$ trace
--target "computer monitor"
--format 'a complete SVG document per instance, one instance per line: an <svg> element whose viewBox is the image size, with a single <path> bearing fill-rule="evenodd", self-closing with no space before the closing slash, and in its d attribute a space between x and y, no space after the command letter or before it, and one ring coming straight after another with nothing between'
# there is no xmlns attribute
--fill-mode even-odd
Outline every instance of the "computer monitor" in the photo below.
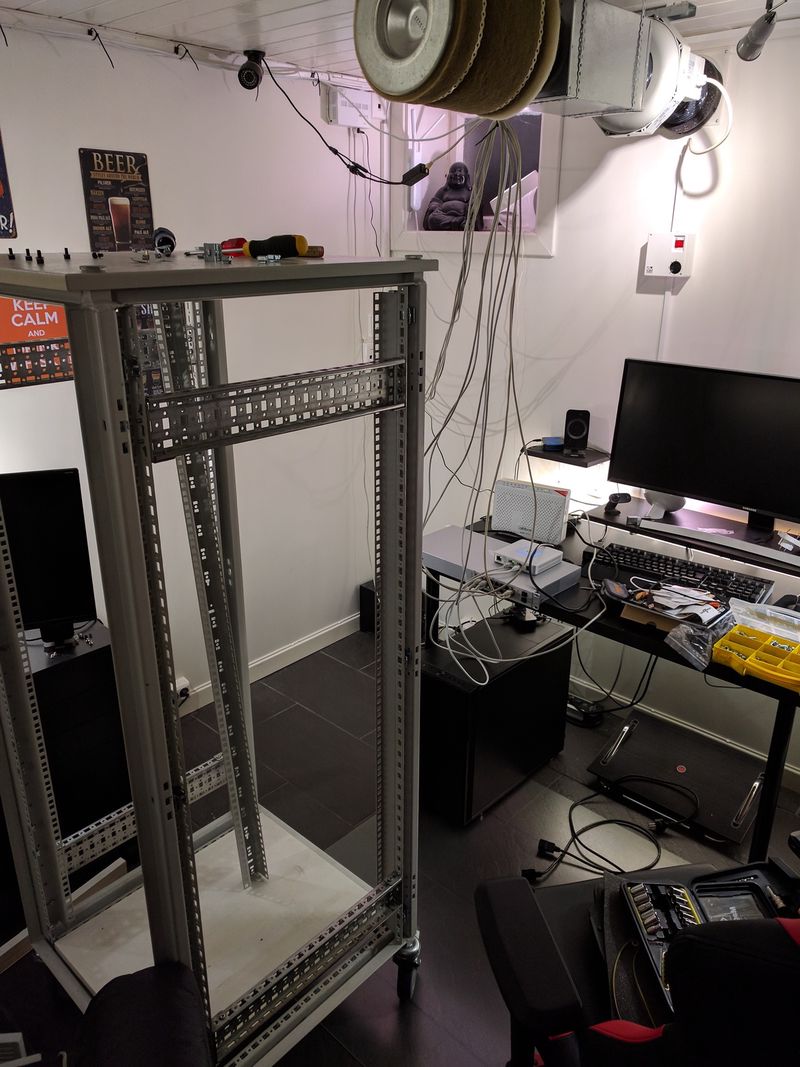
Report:
<svg viewBox="0 0 800 1067"><path fill-rule="evenodd" d="M609 480L662 493L684 496L748 511L748 526L771 531L775 516L792 522L800 521L800 379L679 364L627 359L624 368L610 462Z"/></svg>
<svg viewBox="0 0 800 1067"><path fill-rule="evenodd" d="M0 474L0 498L24 629L39 629L46 644L63 645L73 637L75 622L95 619L96 610L79 478L77 468Z"/></svg>

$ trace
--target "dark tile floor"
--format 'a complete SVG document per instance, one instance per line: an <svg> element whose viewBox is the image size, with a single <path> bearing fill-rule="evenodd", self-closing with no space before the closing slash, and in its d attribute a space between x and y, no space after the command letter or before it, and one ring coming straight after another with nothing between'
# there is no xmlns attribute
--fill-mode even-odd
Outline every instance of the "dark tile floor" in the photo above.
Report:
<svg viewBox="0 0 800 1067"><path fill-rule="evenodd" d="M585 768L604 745L616 722L611 718L595 732L568 727L565 751L468 829L455 829L424 810L421 816L419 921L424 952L414 1002L401 1006L395 997L395 968L388 964L367 981L280 1062L287 1067L373 1067L453 1065L499 1067L507 1060L508 1020L483 952L472 903L474 887L482 879L514 873L534 862L537 838L565 839L568 804L589 792ZM374 681L372 636L357 633L251 686L260 799L266 807L355 872L369 880L374 862ZM0 977L0 1025L29 1028L29 1048L51 1053L69 1043L75 1013L42 966L31 956ZM204 708L182 720L187 763L192 766L219 751L213 708ZM672 832L664 838L664 849L680 860L720 864L743 857L743 848L722 851ZM797 795L783 793L773 841L773 853L787 857L786 832L800 827ZM608 839L616 857L630 867L648 860L647 846L631 844L631 835L616 828ZM225 812L225 791L218 791L192 806L196 828ZM642 818L605 797L592 805L592 811ZM562 867L555 876L565 882L584 875ZM31 1011L31 986L43 997L40 1007ZM28 993L15 1012L20 989Z"/></svg>

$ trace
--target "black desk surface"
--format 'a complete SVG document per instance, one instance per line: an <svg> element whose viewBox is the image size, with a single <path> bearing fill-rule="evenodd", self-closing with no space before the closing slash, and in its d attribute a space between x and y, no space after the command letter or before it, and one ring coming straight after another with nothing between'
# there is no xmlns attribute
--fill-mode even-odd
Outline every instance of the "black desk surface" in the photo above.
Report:
<svg viewBox="0 0 800 1067"><path fill-rule="evenodd" d="M690 669L691 665L665 642L665 633L652 625L645 625L620 618L619 608L612 604L589 628L589 633L610 639ZM549 600L542 604L541 610L554 619L579 628L598 615L601 606L596 596L587 604L591 590L587 577L582 577L579 585L559 594L556 600ZM703 673L707 675L776 700L793 698L796 704L800 703L800 695L751 676L743 676L726 667L711 663ZM571 528L562 546L565 559L580 565L586 545ZM519 539L490 529L491 536L510 541ZM473 525L478 532L483 532L483 520ZM704 551L709 551L710 546L705 546Z"/></svg>
<svg viewBox="0 0 800 1067"><path fill-rule="evenodd" d="M694 550L752 565L773 572L784 573L795 578L799 577L798 557L786 553L784 559L758 554L757 545L780 552L779 535L749 528L745 523L709 513L696 512L686 508L664 515L657 530L640 527L631 528L627 524L628 518L644 518L651 507L644 499L636 497L627 503L617 505L619 514L612 516L606 515L603 508L597 508L589 512L590 519L608 526L613 538L620 538L633 532L638 535L689 547ZM694 535L698 532L721 535L719 542L710 542Z"/></svg>

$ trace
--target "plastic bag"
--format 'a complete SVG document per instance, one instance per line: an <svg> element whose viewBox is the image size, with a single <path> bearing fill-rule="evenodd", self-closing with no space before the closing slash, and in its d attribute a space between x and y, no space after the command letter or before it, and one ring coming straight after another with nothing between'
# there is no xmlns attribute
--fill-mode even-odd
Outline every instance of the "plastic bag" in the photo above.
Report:
<svg viewBox="0 0 800 1067"><path fill-rule="evenodd" d="M713 647L716 641L728 633L736 621L732 613L728 613L712 627L704 627L688 624L682 624L673 628L666 636L665 643L677 652L694 668L701 671L706 669L711 661Z"/></svg>

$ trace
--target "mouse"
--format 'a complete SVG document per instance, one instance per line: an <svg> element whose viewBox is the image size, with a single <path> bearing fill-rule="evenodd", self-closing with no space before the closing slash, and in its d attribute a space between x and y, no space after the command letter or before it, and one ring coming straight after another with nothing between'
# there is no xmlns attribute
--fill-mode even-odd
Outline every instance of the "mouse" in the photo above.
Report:
<svg viewBox="0 0 800 1067"><path fill-rule="evenodd" d="M787 594L780 597L774 604L775 607L784 608L795 611L800 610L800 596L792 594Z"/></svg>

